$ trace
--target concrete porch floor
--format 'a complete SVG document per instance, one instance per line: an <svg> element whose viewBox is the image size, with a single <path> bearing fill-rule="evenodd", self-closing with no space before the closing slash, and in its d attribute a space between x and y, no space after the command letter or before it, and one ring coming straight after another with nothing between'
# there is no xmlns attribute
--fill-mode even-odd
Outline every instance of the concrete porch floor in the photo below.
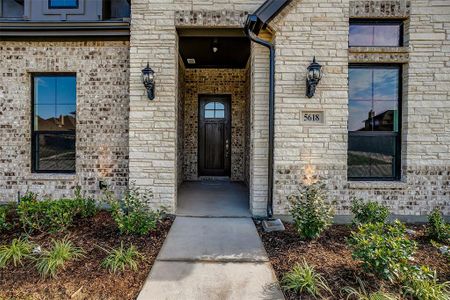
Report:
<svg viewBox="0 0 450 300"><path fill-rule="evenodd" d="M243 183L224 181L198 181L194 182L184 182L180 187L178 194L178 205L176 213L179 216L210 217L250 217L248 189Z"/></svg>

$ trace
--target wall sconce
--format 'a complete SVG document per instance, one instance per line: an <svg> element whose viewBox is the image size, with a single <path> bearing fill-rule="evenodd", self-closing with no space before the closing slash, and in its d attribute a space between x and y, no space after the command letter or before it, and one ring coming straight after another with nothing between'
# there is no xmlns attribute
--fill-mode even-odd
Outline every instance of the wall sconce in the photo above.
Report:
<svg viewBox="0 0 450 300"><path fill-rule="evenodd" d="M102 190L102 191L107 189L108 187L106 183L103 181L101 180L97 183L99 183L99 189Z"/></svg>
<svg viewBox="0 0 450 300"><path fill-rule="evenodd" d="M316 60L314 55L313 62L308 66L307 71L307 75L306 79L307 87L307 97L310 98L314 96L316 88L319 82L322 77L322 69L321 71L322 66L318 63L317 64Z"/></svg>
<svg viewBox="0 0 450 300"><path fill-rule="evenodd" d="M142 83L143 83L147 91L148 98L153 101L155 97L155 74L153 70L149 67L149 63L147 63L147 67L142 70L142 76L141 74L142 79Z"/></svg>

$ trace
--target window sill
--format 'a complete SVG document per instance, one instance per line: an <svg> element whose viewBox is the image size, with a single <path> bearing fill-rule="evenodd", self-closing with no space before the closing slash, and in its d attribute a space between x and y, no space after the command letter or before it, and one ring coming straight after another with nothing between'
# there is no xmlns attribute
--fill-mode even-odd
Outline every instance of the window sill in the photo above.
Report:
<svg viewBox="0 0 450 300"><path fill-rule="evenodd" d="M353 47L348 47L350 53L409 53L409 48L407 47L366 47L357 46Z"/></svg>
<svg viewBox="0 0 450 300"><path fill-rule="evenodd" d="M402 189L406 188L407 184L407 183L400 181L348 181L348 188L351 189Z"/></svg>
<svg viewBox="0 0 450 300"><path fill-rule="evenodd" d="M71 174L51 173L33 173L26 176L25 176L24 180L31 180L50 181L60 180L63 181L71 181L76 179L76 175L75 173Z"/></svg>

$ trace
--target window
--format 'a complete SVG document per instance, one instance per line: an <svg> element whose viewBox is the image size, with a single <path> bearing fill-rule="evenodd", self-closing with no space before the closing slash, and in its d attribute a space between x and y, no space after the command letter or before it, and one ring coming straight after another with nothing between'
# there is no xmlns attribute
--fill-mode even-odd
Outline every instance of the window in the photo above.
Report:
<svg viewBox="0 0 450 300"><path fill-rule="evenodd" d="M33 76L33 109L32 132L32 172L63 173L70 173L75 172L75 140L76 118L76 76L64 74L46 74Z"/></svg>
<svg viewBox="0 0 450 300"><path fill-rule="evenodd" d="M403 45L402 37L403 27L401 21L394 21L385 20L381 21L351 21L349 31L349 46L359 46L376 47L380 46L389 47L399 47Z"/></svg>
<svg viewBox="0 0 450 300"><path fill-rule="evenodd" d="M74 9L78 8L79 5L78 0L49 0L49 5L47 6L51 9Z"/></svg>
<svg viewBox="0 0 450 300"><path fill-rule="evenodd" d="M225 116L225 109L224 104L223 104L219 102L209 102L205 107L205 116L203 117L211 119L212 118L224 118Z"/></svg>
<svg viewBox="0 0 450 300"><path fill-rule="evenodd" d="M348 139L348 179L370 179L389 180L398 179L400 174L400 139L401 75L401 69L399 65L349 65L349 102Z"/></svg>

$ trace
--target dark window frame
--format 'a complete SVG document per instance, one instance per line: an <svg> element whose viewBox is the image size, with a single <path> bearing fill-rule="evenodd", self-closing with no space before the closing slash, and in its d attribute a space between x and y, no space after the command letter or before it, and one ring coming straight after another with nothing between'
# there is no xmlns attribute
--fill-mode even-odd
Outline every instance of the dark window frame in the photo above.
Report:
<svg viewBox="0 0 450 300"><path fill-rule="evenodd" d="M376 137L385 136L396 137L395 141L396 143L395 148L393 170L394 176L390 177L350 177L347 170L347 179L350 181L401 181L401 162L402 158L401 154L402 144L402 111L403 101L402 97L403 93L403 64L391 64L369 63L352 63L348 65L350 70L350 68L395 69L399 70L398 85L398 132L390 131L348 131L348 137L353 136L372 136Z"/></svg>
<svg viewBox="0 0 450 300"><path fill-rule="evenodd" d="M76 166L74 170L39 170L37 167L37 143L39 135L44 133L51 134L62 135L73 134L75 141L75 152L76 150L76 130L70 131L35 131L35 101L35 78L38 77L64 76L70 77L74 76L76 78L77 73L69 72L51 72L41 73L35 72L37 73L32 73L31 80L32 84L31 85L31 134L31 172L34 173L57 174L76 174ZM76 154L75 156L75 164L76 162Z"/></svg>
<svg viewBox="0 0 450 300"><path fill-rule="evenodd" d="M52 0L48 0L48 9L78 9L80 5L79 1L81 0L76 0L76 6L56 6L52 5Z"/></svg>
<svg viewBox="0 0 450 300"><path fill-rule="evenodd" d="M348 47L378 47L387 48L404 47L404 20L402 19L350 19L349 23L349 27L352 25L400 25L399 28L399 44L396 46L386 46L380 45L382 46L374 45L370 46L366 45L350 45L350 29L349 32Z"/></svg>

